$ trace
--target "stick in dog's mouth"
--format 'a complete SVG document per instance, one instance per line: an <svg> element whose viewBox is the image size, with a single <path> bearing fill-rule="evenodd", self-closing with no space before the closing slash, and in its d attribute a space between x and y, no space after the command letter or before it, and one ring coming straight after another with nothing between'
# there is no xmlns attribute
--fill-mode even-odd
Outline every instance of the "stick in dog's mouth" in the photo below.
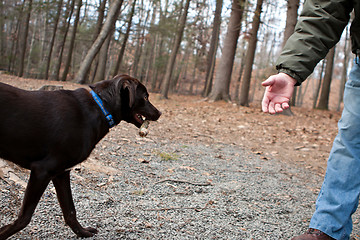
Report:
<svg viewBox="0 0 360 240"><path fill-rule="evenodd" d="M146 137L148 133L149 121L150 120L145 120L141 126L139 130L139 135L142 137Z"/></svg>

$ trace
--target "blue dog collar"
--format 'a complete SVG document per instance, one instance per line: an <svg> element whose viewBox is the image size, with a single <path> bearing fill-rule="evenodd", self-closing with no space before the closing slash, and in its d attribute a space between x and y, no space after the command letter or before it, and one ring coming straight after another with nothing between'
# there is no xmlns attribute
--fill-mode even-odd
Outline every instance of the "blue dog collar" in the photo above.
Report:
<svg viewBox="0 0 360 240"><path fill-rule="evenodd" d="M102 111L106 118L110 128L114 127L115 125L115 124L114 120L112 116L105 108L102 101L98 95L92 90L90 92L93 98Z"/></svg>

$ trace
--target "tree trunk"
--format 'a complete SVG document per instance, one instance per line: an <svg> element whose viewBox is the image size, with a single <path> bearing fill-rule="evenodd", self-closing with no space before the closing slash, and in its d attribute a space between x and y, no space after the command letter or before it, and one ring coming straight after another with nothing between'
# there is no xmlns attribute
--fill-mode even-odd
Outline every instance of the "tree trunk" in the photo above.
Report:
<svg viewBox="0 0 360 240"><path fill-rule="evenodd" d="M286 27L285 25L284 37L282 45L284 47L285 44L289 37L293 34L297 20L298 16L299 0L288 0L287 8ZM295 106L297 95L297 88L296 86L293 94L290 103L291 106ZM290 110L285 110L284 112L288 111L291 113L287 114L285 112L285 115L292 115L290 108L288 109Z"/></svg>
<svg viewBox="0 0 360 240"><path fill-rule="evenodd" d="M78 0L78 5L77 7L75 20L74 22L72 34L70 40L70 46L69 46L67 58L65 63L64 70L62 76L61 81L66 81L67 76L69 72L72 56L74 47L78 24L80 20L80 12L82 5L82 0Z"/></svg>
<svg viewBox="0 0 360 240"><path fill-rule="evenodd" d="M96 25L96 29L93 36L92 43L94 43L101 30L105 16L105 9L107 0L100 0L100 4L98 8L98 16ZM94 82L99 62L99 57L98 54L95 58L93 65L93 70L89 80L89 82ZM85 74L88 76L91 68L90 66L89 71L89 72Z"/></svg>
<svg viewBox="0 0 360 240"><path fill-rule="evenodd" d="M207 97L211 91L213 75L214 67L216 60L216 54L218 46L220 30L221 20L221 14L223 2L223 0L216 0L216 6L214 18L213 23L213 27L210 45L207 61L207 66L205 82L203 93L202 92L203 97Z"/></svg>
<svg viewBox="0 0 360 240"><path fill-rule="evenodd" d="M35 77L31 75L30 70L31 61L31 57L33 54L36 31L32 31L32 34L30 42L29 49L27 56L27 62L25 70L25 74L23 74L23 76L28 77ZM36 18L33 23L35 27L36 28L34 29L39 28L38 23L38 18Z"/></svg>
<svg viewBox="0 0 360 240"><path fill-rule="evenodd" d="M75 5L76 0L72 0L70 5L70 2L68 2L67 9L68 9L65 14L63 26L64 30L63 37L60 43L59 49L60 49L59 55L57 60L57 64L55 70L55 76L54 76L57 81L60 79L60 71L63 55L64 50L65 46L66 39L69 31L72 15L74 11Z"/></svg>
<svg viewBox="0 0 360 240"><path fill-rule="evenodd" d="M27 41L29 29L29 25L32 8L32 0L27 0L28 4L26 12L26 16L24 22L24 27L22 30L20 46L20 57L19 55L20 60L18 74L19 77L22 77L24 73L25 57L26 50L27 46ZM24 0L24 5L26 2L26 0Z"/></svg>
<svg viewBox="0 0 360 240"><path fill-rule="evenodd" d="M333 47L329 52L326 57L326 63L324 79L322 85L320 97L317 109L328 110L328 106L330 90L331 83L333 70L334 57L335 53L335 47Z"/></svg>
<svg viewBox="0 0 360 240"><path fill-rule="evenodd" d="M348 33L348 28L346 28L346 34L344 48L344 55L342 71L341 77L341 81L340 86L338 103L337 107L337 111L340 111L341 105L341 104L343 101L343 97L345 86L347 75L348 62L349 56L348 41L349 40L348 36L349 32Z"/></svg>
<svg viewBox="0 0 360 240"><path fill-rule="evenodd" d="M148 61L146 65L145 81L147 82L151 82L151 78L154 76L150 73L153 63L154 65L154 60L155 52L156 48L155 48L157 41L157 35L155 31L154 32L155 25L155 21L157 14L157 8L158 10L157 2L153 2L154 5L153 10L153 14L152 18L149 32L151 35L149 46L149 54Z"/></svg>
<svg viewBox="0 0 360 240"><path fill-rule="evenodd" d="M251 35L249 41L249 43L246 55L245 60L244 74L243 81L241 88L239 104L242 106L248 106L249 104L249 92L251 80L252 69L254 61L255 54L257 42L257 35L260 23L260 19L262 8L263 0L257 0L256 10L255 11L252 24Z"/></svg>
<svg viewBox="0 0 360 240"><path fill-rule="evenodd" d="M7 47L6 34L4 28L5 23L4 18L5 20L4 11L4 4L3 0L0 0L0 67L1 69L5 69L7 56L6 55L6 45Z"/></svg>
<svg viewBox="0 0 360 240"><path fill-rule="evenodd" d="M106 4L107 0L100 0L100 4L98 10L99 15L98 16L96 26L96 30L93 36L92 42L96 42L95 41L98 35L101 31L103 24L103 23L105 16L105 12Z"/></svg>
<svg viewBox="0 0 360 240"><path fill-rule="evenodd" d="M59 0L58 5L57 13L54 20L54 26L51 39L50 41L49 50L48 54L46 58L46 65L45 74L44 78L47 80L48 78L50 66L52 53L54 44L59 21L62 8L63 0Z"/></svg>
<svg viewBox="0 0 360 240"><path fill-rule="evenodd" d="M11 38L11 44L9 60L7 70L9 72L15 72L14 65L15 58L16 54L16 50L17 42L18 37L14 37L19 34L16 34L14 33L12 37ZM16 33L19 28L20 23L18 23L16 27L17 30L15 30Z"/></svg>
<svg viewBox="0 0 360 240"><path fill-rule="evenodd" d="M79 70L76 75L76 82L82 84L86 82L86 76L93 60L100 49L106 38L111 30L112 27L117 18L120 9L123 2L123 0L114 0L109 9L110 9L107 17L100 33L95 41L92 45L84 59L81 64Z"/></svg>
<svg viewBox="0 0 360 240"><path fill-rule="evenodd" d="M166 71L161 92L163 98L167 99L168 97L168 93L171 79L173 70L174 68L176 58L181 42L183 36L184 28L185 28L188 11L190 4L190 0L186 0L185 8L183 14L180 19L179 29L178 30L175 41L168 64L167 65Z"/></svg>
<svg viewBox="0 0 360 240"><path fill-rule="evenodd" d="M95 77L94 78L94 82L97 82L105 79L106 68L108 60L108 53L111 40L112 40L115 29L116 20L112 22L114 23L113 24L107 38L106 39L103 44L98 55L98 63ZM117 15L120 13L118 12L115 14ZM120 7L119 10L120 12Z"/></svg>
<svg viewBox="0 0 360 240"><path fill-rule="evenodd" d="M97 82L105 79L106 66L108 61L108 52L111 40L113 36L113 32L114 28L113 29L105 40L102 46L98 55L98 63L95 76L93 80L93 82Z"/></svg>
<svg viewBox="0 0 360 240"><path fill-rule="evenodd" d="M134 60L132 68L132 75L136 78L141 80L141 65L140 67L138 66L142 64L141 63L141 59L144 46L144 43L145 27L145 25L146 27L149 16L149 11L146 13L144 12L146 11L142 11L141 16L140 14L141 19L144 19L144 14L147 14L146 15L145 20L141 21L139 21L137 30L138 34L136 36L137 40L135 53L134 56ZM143 6L143 0L140 7L142 10ZM142 24L144 26L144 27L141 27ZM139 72L140 70L140 74Z"/></svg>
<svg viewBox="0 0 360 240"><path fill-rule="evenodd" d="M320 77L318 82L314 89L315 89L313 95L314 99L313 104L313 109L315 109L317 104L320 91L321 85L323 79L323 75L325 66L325 59L324 61L323 59L321 68L320 73Z"/></svg>
<svg viewBox="0 0 360 240"><path fill-rule="evenodd" d="M241 60L240 65L239 76L236 83L235 88L235 102L238 103L239 101L239 95L240 85L244 69L245 65L245 49L246 41L244 38L241 45Z"/></svg>
<svg viewBox="0 0 360 240"><path fill-rule="evenodd" d="M213 89L209 95L209 100L214 101L223 100L230 101L229 89L231 80L232 71L238 38L240 33L242 17L245 4L245 0L233 0L232 5L232 9L225 39L224 44L222 55L218 69L216 75Z"/></svg>
<svg viewBox="0 0 360 240"><path fill-rule="evenodd" d="M284 33L284 37L282 45L283 48L288 39L293 33L296 25L298 16L299 0L288 0L287 3L287 11L286 24ZM293 93L292 98L290 101L290 106L295 106L296 101L297 97L298 88L296 85ZM287 108L289 109L284 110L281 114L289 116L293 115L291 108Z"/></svg>
<svg viewBox="0 0 360 240"><path fill-rule="evenodd" d="M282 45L284 46L289 37L293 34L297 20L298 16L299 0L288 0L287 3L287 11L286 24L284 34L283 44Z"/></svg>
<svg viewBox="0 0 360 240"><path fill-rule="evenodd" d="M133 17L134 15L136 3L136 0L134 0L133 5L132 3L132 8L129 14L128 21L128 26L122 43L121 47L114 70L112 75L115 76L119 73L119 71L122 61L125 52L126 44L127 46L127 41L129 37L131 29Z"/></svg>

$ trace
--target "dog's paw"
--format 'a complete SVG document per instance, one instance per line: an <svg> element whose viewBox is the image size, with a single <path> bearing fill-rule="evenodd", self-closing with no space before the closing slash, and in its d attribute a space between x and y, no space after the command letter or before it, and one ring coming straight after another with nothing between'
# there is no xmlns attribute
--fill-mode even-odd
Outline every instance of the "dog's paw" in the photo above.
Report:
<svg viewBox="0 0 360 240"><path fill-rule="evenodd" d="M95 235L97 233L98 233L97 229L90 227L86 227L88 228L83 228L78 234L77 232L77 236L82 238L91 237Z"/></svg>

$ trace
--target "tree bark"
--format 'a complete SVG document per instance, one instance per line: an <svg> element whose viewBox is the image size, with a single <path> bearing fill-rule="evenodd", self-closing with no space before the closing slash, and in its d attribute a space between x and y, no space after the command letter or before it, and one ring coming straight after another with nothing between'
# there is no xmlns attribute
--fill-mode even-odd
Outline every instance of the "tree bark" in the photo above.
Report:
<svg viewBox="0 0 360 240"><path fill-rule="evenodd" d="M82 84L86 82L86 76L91 64L101 47L104 42L110 31L114 21L116 21L119 10L120 9L123 2L123 0L114 0L109 9L110 9L107 17L101 31L99 35L95 41L92 45L87 54L82 62L78 71L76 75L76 82Z"/></svg>
<svg viewBox="0 0 360 240"><path fill-rule="evenodd" d="M293 34L297 20L298 16L299 0L287 0L287 11L286 24L284 34L283 44L282 45L284 46L289 37Z"/></svg>
<svg viewBox="0 0 360 240"><path fill-rule="evenodd" d="M112 75L115 76L119 73L119 71L122 61L125 52L126 44L127 46L127 41L129 37L132 24L132 22L135 10L136 2L136 0L134 0L132 6L132 8L129 14L128 21L128 26L124 37L120 51L115 66L114 70Z"/></svg>
<svg viewBox="0 0 360 240"><path fill-rule="evenodd" d="M216 101L221 100L230 101L229 89L231 80L232 71L236 49L237 43L239 36L241 28L241 23L245 4L245 0L233 0L232 5L232 9L225 39L224 44L222 55L218 69L216 75L213 88L208 98L212 101Z"/></svg>
<svg viewBox="0 0 360 240"><path fill-rule="evenodd" d="M246 40L244 39L242 40L241 49L241 60L240 65L239 76L236 83L235 88L235 102L238 103L239 103L239 95L240 85L244 69L245 65L245 50Z"/></svg>
<svg viewBox="0 0 360 240"><path fill-rule="evenodd" d="M214 18L213 23L213 28L210 45L209 52L208 51L207 66L206 75L203 93L202 92L203 97L207 97L211 91L213 77L214 67L216 60L216 54L218 46L220 30L221 20L221 14L223 2L223 0L216 0L216 6Z"/></svg>
<svg viewBox="0 0 360 240"><path fill-rule="evenodd" d="M333 66L335 53L335 47L333 47L329 52L326 57L326 62L325 73L322 85L320 97L317 109L327 110L330 108L328 108L330 89L331 83L333 70Z"/></svg>
<svg viewBox="0 0 360 240"><path fill-rule="evenodd" d="M95 76L93 82L97 82L105 79L106 65L107 67L108 57L108 52L111 40L113 36L113 31L110 31L109 35L108 36L105 40L102 46L98 55L98 63Z"/></svg>
<svg viewBox="0 0 360 240"><path fill-rule="evenodd" d="M98 55L98 64L96 74L94 78L94 82L97 82L105 79L106 65L107 67L108 57L108 53L111 40L112 40L115 29L115 27L116 19L115 19L112 24L111 29L109 33L100 50L100 52ZM117 14L116 12L116 16L118 16L120 9L119 7Z"/></svg>
<svg viewBox="0 0 360 240"><path fill-rule="evenodd" d="M92 43L94 43L101 30L105 16L105 9L107 0L99 0L101 1L99 6L98 9L98 16L96 25L96 29L93 36ZM93 63L93 70L89 80L89 82L94 82L94 80L96 76L97 70L99 63L99 56L97 55ZM86 75L90 75L89 74L91 68L90 66L88 74L87 72Z"/></svg>
<svg viewBox="0 0 360 240"><path fill-rule="evenodd" d="M0 0L0 67L1 69L5 69L7 56L6 55L6 49L7 43L6 38L6 34L4 30L5 21L3 20L5 19L4 12L4 4L3 0Z"/></svg>
<svg viewBox="0 0 360 240"><path fill-rule="evenodd" d="M284 33L284 37L282 46L284 46L289 37L293 34L297 20L298 16L299 0L288 0L287 9L287 13L286 24ZM291 100L290 103L291 106L295 106L297 95L298 86L297 88L296 86ZM290 110L285 110L285 116L286 115L292 115L290 108L288 109ZM286 112L290 112L288 114Z"/></svg>
<svg viewBox="0 0 360 240"><path fill-rule="evenodd" d="M49 76L49 72L51 60L52 53L56 35L57 30L62 8L63 0L59 0L58 5L57 13L54 20L54 26L51 39L50 41L49 50L48 54L46 58L46 65L45 74L44 78L47 80Z"/></svg>
<svg viewBox="0 0 360 240"><path fill-rule="evenodd" d="M24 73L25 57L26 49L27 45L27 41L29 29L29 25L32 8L32 0L27 0L28 4L26 12L26 16L24 22L24 27L22 30L20 46L21 46L20 51L20 57L19 55L20 60L18 74L19 77L22 77ZM27 2L24 0L24 4Z"/></svg>
<svg viewBox="0 0 360 240"><path fill-rule="evenodd" d="M343 103L343 98L345 86L347 75L348 62L349 56L348 41L349 40L348 36L349 32L348 33L348 28L346 28L346 34L344 48L344 54L343 65L342 70L340 87L339 92L339 96L337 108L337 111L340 111L341 105L342 101Z"/></svg>
<svg viewBox="0 0 360 240"><path fill-rule="evenodd" d="M67 58L65 64L63 73L61 79L61 81L66 81L67 76L69 72L74 47L78 24L80 20L80 12L82 5L82 0L78 0L78 4L76 12L76 16L75 19L71 36L70 41L70 46L69 46Z"/></svg>
<svg viewBox="0 0 360 240"><path fill-rule="evenodd" d="M160 14L159 27L159 31L156 37L158 44L155 46L156 50L154 50L155 54L154 55L154 62L152 72L153 72L153 76L151 82L151 91L156 91L160 89L161 83L163 81L157 81L159 80L159 78L162 80L163 74L166 71L162 71L163 67L162 65L163 61L163 55L164 49L163 51L164 41L164 35L162 32L162 25L165 24L167 18L169 6L169 0L165 0L165 4L163 12L161 5L159 9ZM160 77L157 76L161 75ZM161 72L161 74L158 73Z"/></svg>
<svg viewBox="0 0 360 240"><path fill-rule="evenodd" d="M153 11L153 16L152 16L150 28L149 32L151 35L150 41L148 45L149 45L149 55L148 60L146 66L145 81L147 82L151 82L151 78L154 76L151 74L150 75L152 65L155 63L154 60L155 53L156 47L155 49L156 43L157 35L155 31L154 32L155 25L155 21L157 14L157 10L158 8L157 3L156 1L152 3L154 4Z"/></svg>
<svg viewBox="0 0 360 240"><path fill-rule="evenodd" d="M255 13L253 18L251 34L247 51L245 59L244 75L243 79L243 83L242 83L240 96L239 103L242 106L248 106L249 104L249 92L251 80L252 69L254 61L255 54L257 42L257 35L260 24L260 20L262 8L263 0L257 0L257 3Z"/></svg>
<svg viewBox="0 0 360 240"><path fill-rule="evenodd" d="M180 19L179 29L178 30L175 41L168 64L167 65L166 71L161 92L162 97L166 99L168 98L168 93L171 79L173 70L174 68L176 58L181 42L182 39L188 13L189 5L190 7L190 0L186 0L185 6L183 14Z"/></svg>
<svg viewBox="0 0 360 240"><path fill-rule="evenodd" d="M62 41L61 40L59 48L60 50L59 55L57 60L57 64L55 70L55 76L54 76L57 81L60 79L60 71L63 55L64 50L65 46L66 39L69 31L72 15L74 11L75 5L75 1L77 0L72 0L70 5L70 1L69 3L68 1L67 10L65 14L63 26L64 30Z"/></svg>

